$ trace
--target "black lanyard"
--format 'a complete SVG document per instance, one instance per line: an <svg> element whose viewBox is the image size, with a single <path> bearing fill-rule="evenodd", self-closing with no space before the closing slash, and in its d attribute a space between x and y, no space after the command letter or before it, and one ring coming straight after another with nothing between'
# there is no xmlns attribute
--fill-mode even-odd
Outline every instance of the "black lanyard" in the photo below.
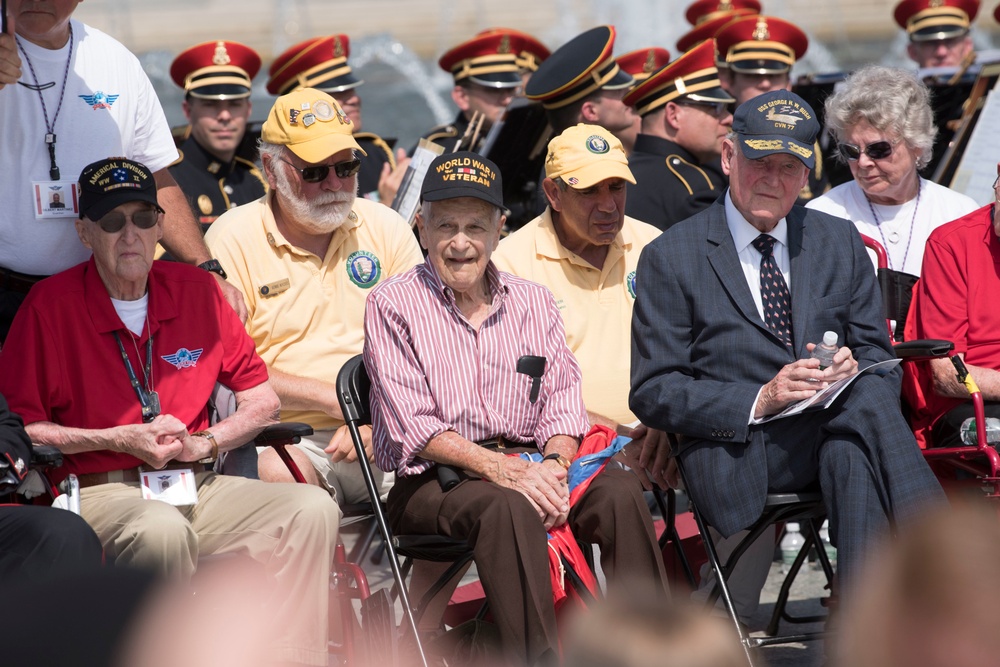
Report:
<svg viewBox="0 0 1000 667"><path fill-rule="evenodd" d="M17 43L18 47L28 65L34 81L34 85L21 84L37 91L40 99L47 131L44 138L50 158L50 180L55 181L60 180L60 171L56 161L55 151L56 143L55 125L59 115L63 101L68 79L68 71L72 62L73 48L73 36L72 25L69 24L69 51L64 71L64 78L57 106L50 123L42 90L50 86L49 84L40 84L31 60L18 39ZM51 86L55 85L52 81Z"/></svg>
<svg viewBox="0 0 1000 667"><path fill-rule="evenodd" d="M145 388L140 384L128 357L118 332L113 333L124 363L129 379L141 406L143 423L149 423L160 414L160 405L157 393L151 387L153 337L150 333L146 346L146 359L144 373Z"/></svg>

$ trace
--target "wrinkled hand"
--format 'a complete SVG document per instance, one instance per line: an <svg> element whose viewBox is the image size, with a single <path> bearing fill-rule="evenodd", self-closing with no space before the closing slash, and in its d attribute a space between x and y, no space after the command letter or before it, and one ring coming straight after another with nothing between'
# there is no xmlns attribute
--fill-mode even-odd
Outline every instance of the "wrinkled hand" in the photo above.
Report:
<svg viewBox="0 0 1000 667"><path fill-rule="evenodd" d="M498 472L488 480L504 487L518 491L523 494L537 511L547 530L566 522L569 511L569 490L566 482L567 472L559 466L550 466L511 456L503 456L499 459Z"/></svg>
<svg viewBox="0 0 1000 667"><path fill-rule="evenodd" d="M672 460L669 456L671 449L668 437L665 432L639 424L628 435L632 438L632 442L625 446L617 458L635 472L645 490L651 491L653 482L664 490L670 485L666 475Z"/></svg>
<svg viewBox="0 0 1000 667"><path fill-rule="evenodd" d="M347 425L343 425L336 430L329 445L323 450L330 455L333 462L343 461L349 463L357 462L357 453ZM364 445L368 461L373 461L372 433L371 426L363 425L359 429Z"/></svg>
<svg viewBox="0 0 1000 667"><path fill-rule="evenodd" d="M21 61L14 36L15 28L13 15L7 17L7 33L0 34L0 89L9 84L14 84L21 78Z"/></svg>
<svg viewBox="0 0 1000 667"><path fill-rule="evenodd" d="M841 347L834 356L832 365L822 371L824 382L832 383L844 378L849 377L857 373L858 369L858 363L853 357L852 351L847 347ZM812 352L816 345L809 342L806 346L808 352Z"/></svg>
<svg viewBox="0 0 1000 667"><path fill-rule="evenodd" d="M248 310L241 292L235 287L217 274L213 273L219 284L221 290L225 299L233 308L236 312L241 322L245 324L248 318Z"/></svg>
<svg viewBox="0 0 1000 667"><path fill-rule="evenodd" d="M411 160L406 156L406 152L402 149L397 149L396 154L396 166L393 170L388 162L384 163L382 169L379 179L378 185L379 201L385 205L391 207Z"/></svg>
<svg viewBox="0 0 1000 667"><path fill-rule="evenodd" d="M819 360L810 358L798 360L783 367L774 378L762 388L754 416L758 419L779 412L790 404L810 397L828 386L826 371L819 371Z"/></svg>
<svg viewBox="0 0 1000 667"><path fill-rule="evenodd" d="M119 450L138 458L156 469L160 469L183 452L183 439L188 436L186 425L174 416L161 414L150 423L125 425L119 428Z"/></svg>
<svg viewBox="0 0 1000 667"><path fill-rule="evenodd" d="M181 440L183 449L176 459L183 462L191 462L198 461L210 457L212 452L212 446L210 441L206 438L202 436L194 436L186 432Z"/></svg>

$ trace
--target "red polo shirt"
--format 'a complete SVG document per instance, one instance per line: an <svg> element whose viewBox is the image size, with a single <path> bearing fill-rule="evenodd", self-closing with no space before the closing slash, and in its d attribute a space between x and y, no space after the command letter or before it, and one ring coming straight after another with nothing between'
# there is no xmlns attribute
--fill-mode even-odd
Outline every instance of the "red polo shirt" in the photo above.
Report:
<svg viewBox="0 0 1000 667"><path fill-rule="evenodd" d="M907 340L921 338L950 340L955 344L955 353L964 353L967 363L1000 371L1000 310L997 306L1000 293L1000 242L992 226L993 205L987 205L934 230L927 241L921 274L907 321L905 336ZM937 419L964 400L939 396L934 390L929 362L917 362L904 383L904 391L913 411L913 422L922 447L925 433Z"/></svg>
<svg viewBox="0 0 1000 667"><path fill-rule="evenodd" d="M193 432L208 427L207 402L217 381L236 391L247 390L267 380L267 370L234 310L225 301L214 277L199 268L177 263L154 261L148 280L148 325L138 339L122 324L92 259L40 282L30 292L15 319L0 356L0 391L26 424L47 420L63 426L93 429L141 423L141 410L113 334L117 331L137 377L142 383L147 341L152 334L152 384L160 399L162 413L176 416ZM137 467L143 462L129 455L104 450L66 456L62 472L79 474Z"/></svg>

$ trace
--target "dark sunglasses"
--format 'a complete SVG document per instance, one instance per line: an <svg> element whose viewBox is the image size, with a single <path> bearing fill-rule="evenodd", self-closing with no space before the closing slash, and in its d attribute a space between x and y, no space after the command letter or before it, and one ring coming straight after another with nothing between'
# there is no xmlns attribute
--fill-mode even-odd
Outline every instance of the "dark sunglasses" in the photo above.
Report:
<svg viewBox="0 0 1000 667"><path fill-rule="evenodd" d="M844 158L850 161L856 161L860 159L862 152L873 160L879 160L887 158L892 155L893 149L893 143L884 140L869 144L862 150L859 146L847 143L840 143L838 146L840 152Z"/></svg>
<svg viewBox="0 0 1000 667"><path fill-rule="evenodd" d="M706 112L715 117L720 118L732 113L731 103L721 102L708 102L688 100L678 102L681 106L698 107L703 108Z"/></svg>
<svg viewBox="0 0 1000 667"><path fill-rule="evenodd" d="M112 212L107 214L96 222L105 233L117 233L123 229L127 220L131 220L133 224L140 229L149 229L156 225L162 213L156 209L149 208L137 211L130 216L128 216L120 212Z"/></svg>
<svg viewBox="0 0 1000 667"><path fill-rule="evenodd" d="M286 160L282 159L282 161L291 166L301 174L302 180L308 183L318 183L323 181L328 177L331 167L338 178L345 179L354 176L359 172L361 165L361 161L358 157L354 159L333 164L311 166L300 169L290 162Z"/></svg>

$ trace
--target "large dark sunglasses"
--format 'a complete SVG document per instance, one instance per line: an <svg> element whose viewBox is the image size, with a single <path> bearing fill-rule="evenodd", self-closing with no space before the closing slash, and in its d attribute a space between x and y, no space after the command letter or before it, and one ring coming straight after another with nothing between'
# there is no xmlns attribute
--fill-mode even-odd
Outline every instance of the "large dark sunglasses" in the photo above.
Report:
<svg viewBox="0 0 1000 667"><path fill-rule="evenodd" d="M884 140L869 144L862 150L859 146L847 143L840 143L838 146L840 152L844 158L850 161L856 161L860 159L862 152L872 160L879 160L887 158L892 155L893 149L893 143Z"/></svg>
<svg viewBox="0 0 1000 667"><path fill-rule="evenodd" d="M107 214L96 222L105 233L117 233L123 229L127 220L131 220L133 224L140 229L149 229L156 225L162 213L156 209L149 208L137 211L129 216L119 212L112 212Z"/></svg>
<svg viewBox="0 0 1000 667"><path fill-rule="evenodd" d="M311 166L300 169L290 162L283 159L281 160L300 173L303 180L308 183L318 183L323 181L328 177L331 167L338 178L345 179L354 176L359 172L361 165L361 161L358 157L351 160L330 164Z"/></svg>

